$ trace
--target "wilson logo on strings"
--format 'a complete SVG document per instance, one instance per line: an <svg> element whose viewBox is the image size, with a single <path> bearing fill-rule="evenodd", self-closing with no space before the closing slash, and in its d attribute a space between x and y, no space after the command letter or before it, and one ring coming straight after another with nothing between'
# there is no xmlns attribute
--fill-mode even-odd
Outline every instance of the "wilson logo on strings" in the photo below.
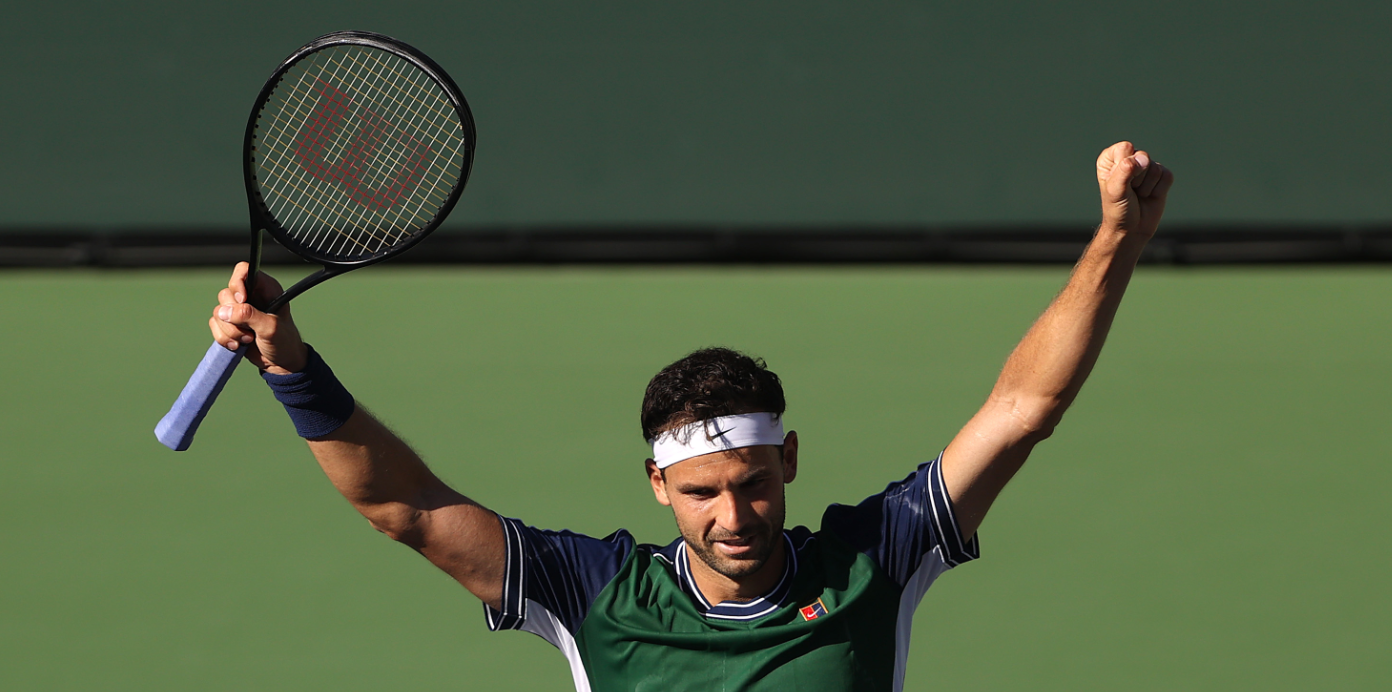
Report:
<svg viewBox="0 0 1392 692"><path fill-rule="evenodd" d="M366 207L379 209L400 205L420 183L431 149L406 130L396 126L366 107L357 107L349 96L333 86L321 81L320 99L297 136L294 155L302 167L316 178L341 185L351 200ZM337 154L337 161L329 162L330 154Z"/></svg>

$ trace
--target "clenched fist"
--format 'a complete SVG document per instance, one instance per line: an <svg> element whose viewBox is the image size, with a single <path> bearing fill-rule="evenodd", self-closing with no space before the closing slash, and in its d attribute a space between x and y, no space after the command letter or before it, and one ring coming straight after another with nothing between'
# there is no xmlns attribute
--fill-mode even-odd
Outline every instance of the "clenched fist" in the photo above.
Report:
<svg viewBox="0 0 1392 692"><path fill-rule="evenodd" d="M1175 177L1167 168L1152 160L1146 152L1136 150L1132 143L1124 141L1115 144L1103 151L1097 159L1097 176L1101 196L1103 227L1146 238L1153 237L1163 214L1167 195Z"/></svg>

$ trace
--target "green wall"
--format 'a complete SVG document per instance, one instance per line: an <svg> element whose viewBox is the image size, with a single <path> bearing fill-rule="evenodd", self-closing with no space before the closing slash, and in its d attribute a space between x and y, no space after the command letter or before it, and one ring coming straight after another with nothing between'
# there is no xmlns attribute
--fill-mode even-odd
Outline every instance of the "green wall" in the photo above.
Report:
<svg viewBox="0 0 1392 692"><path fill-rule="evenodd" d="M313 36L343 28L371 29L402 38L432 55L452 73L474 106L480 138L473 182L451 224L886 224L1089 223L1095 214L1091 158L1112 140L1131 138L1178 171L1170 219L1175 222L1391 222L1389 136L1392 4L1251 2L856 3L806 0L797 3L495 2L24 3L3 11L9 65L0 76L5 138L0 227L225 227L245 224L239 158L243 122L259 86L280 59Z"/></svg>

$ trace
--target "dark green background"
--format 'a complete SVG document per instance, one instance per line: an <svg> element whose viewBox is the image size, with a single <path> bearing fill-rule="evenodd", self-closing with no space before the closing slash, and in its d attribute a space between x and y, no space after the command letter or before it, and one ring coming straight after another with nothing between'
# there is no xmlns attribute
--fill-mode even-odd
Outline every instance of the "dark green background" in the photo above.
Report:
<svg viewBox="0 0 1392 692"><path fill-rule="evenodd" d="M1134 139L1179 173L1170 222L1323 223L1392 221L1388 78L1392 75L1392 4L1384 2L839 2L391 2L83 3L26 1L7 5L1 23L8 56L0 81L5 137L0 227L134 228L241 227L245 222L239 153L245 116L260 85L280 59L315 35L348 27L396 35L434 56L456 79L474 106L480 137L475 176L451 227L503 224L723 223L796 225L1049 223L1088 224L1096 217L1091 165L1097 150L1120 138Z"/></svg>
<svg viewBox="0 0 1392 692"><path fill-rule="evenodd" d="M1376 269L1142 269L1095 373L1054 438L1041 445L984 524L983 559L943 575L918 611L907 690L1385 690L1391 639L1392 439L1387 420L1390 273ZM333 491L254 371L238 371L187 453L170 453L150 433L208 344L205 321L223 270L169 272L12 272L0 274L0 459L0 690L565 690L570 678L562 655L532 634L486 632L477 601L420 557L376 533ZM407 269L385 266L330 282L295 301L298 322L354 393L416 445L445 479L492 508L539 525L602 534L626 525L643 541L668 541L675 533L669 513L653 501L642 475L638 401L651 373L691 348L716 342L764 355L787 384L790 423L802 438L802 472L789 490L789 521L814 523L828 501L857 501L937 452L983 401L1006 354L1065 279L1066 269ZM722 306L718 320L671 319L695 298Z"/></svg>

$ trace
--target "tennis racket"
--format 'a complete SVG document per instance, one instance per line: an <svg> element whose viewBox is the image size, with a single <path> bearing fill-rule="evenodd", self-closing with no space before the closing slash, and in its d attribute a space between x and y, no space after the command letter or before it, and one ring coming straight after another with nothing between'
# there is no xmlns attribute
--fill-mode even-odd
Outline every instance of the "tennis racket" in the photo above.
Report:
<svg viewBox="0 0 1392 692"><path fill-rule="evenodd" d="M388 36L350 30L321 36L295 52L276 69L261 91L246 125L243 165L251 222L250 271L245 292L250 300L260 261L264 233L301 257L323 266L260 309L272 313L306 290L326 280L406 251L440 225L459 199L471 169L475 139L474 122L464 97L446 72L423 53ZM154 429L159 442L177 451L188 449L196 430L245 353L246 345L233 352L214 342L170 410Z"/></svg>

